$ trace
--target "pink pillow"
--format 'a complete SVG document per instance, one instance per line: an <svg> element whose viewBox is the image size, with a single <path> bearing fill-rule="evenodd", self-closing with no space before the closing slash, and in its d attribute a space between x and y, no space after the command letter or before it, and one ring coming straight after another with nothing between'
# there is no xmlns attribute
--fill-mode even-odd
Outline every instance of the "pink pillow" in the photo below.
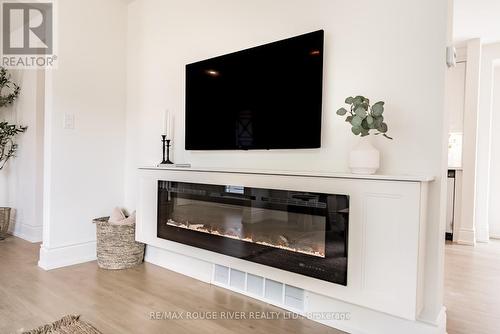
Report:
<svg viewBox="0 0 500 334"><path fill-rule="evenodd" d="M126 217L121 209L117 207L115 207L112 212L109 219L109 223L116 223L120 222L125 219L126 219Z"/></svg>

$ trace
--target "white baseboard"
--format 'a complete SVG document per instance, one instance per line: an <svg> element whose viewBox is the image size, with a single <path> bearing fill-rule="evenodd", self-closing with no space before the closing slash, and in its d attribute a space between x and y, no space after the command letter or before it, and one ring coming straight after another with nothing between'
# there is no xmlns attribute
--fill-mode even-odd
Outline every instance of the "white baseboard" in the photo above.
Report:
<svg viewBox="0 0 500 334"><path fill-rule="evenodd" d="M34 243L42 242L43 237L42 239L43 230L42 226L33 226L17 222L14 227L12 231L13 235L29 242Z"/></svg>
<svg viewBox="0 0 500 334"><path fill-rule="evenodd" d="M38 266L45 270L49 270L96 260L96 242L94 241L53 248L46 248L42 243L40 250L40 256Z"/></svg>
<svg viewBox="0 0 500 334"><path fill-rule="evenodd" d="M308 316L311 320L319 322L327 326L342 330L354 334L381 334L394 333L417 334L446 334L446 315L444 306L437 318L427 322L420 320L409 320L345 302L325 296L309 292L306 292L306 306L303 315ZM145 261L196 279L209 283L211 282L213 271L213 263L204 261L191 257L148 245L146 251ZM349 320L321 320L321 315L330 312L348 312L351 316ZM216 283L215 285L225 288L227 287L217 284Z"/></svg>
<svg viewBox="0 0 500 334"><path fill-rule="evenodd" d="M180 254L171 252L155 247L147 245L144 260L147 262L182 274L205 282L210 284L212 276L212 268L213 264Z"/></svg>
<svg viewBox="0 0 500 334"><path fill-rule="evenodd" d="M457 243L462 245L466 245L475 246L476 241L475 234L476 234L474 229L466 229L462 228L458 231L459 233Z"/></svg>

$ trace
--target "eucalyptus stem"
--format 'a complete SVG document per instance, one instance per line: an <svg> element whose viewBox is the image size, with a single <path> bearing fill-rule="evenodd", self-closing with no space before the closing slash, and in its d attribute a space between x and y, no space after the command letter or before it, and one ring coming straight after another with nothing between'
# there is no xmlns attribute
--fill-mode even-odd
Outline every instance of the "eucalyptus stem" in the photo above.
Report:
<svg viewBox="0 0 500 334"><path fill-rule="evenodd" d="M369 135L372 130L377 131L375 135L381 134L386 138L391 140L394 139L386 134L388 130L388 126L384 121L384 106L385 102L381 101L371 105L368 98L361 96L357 96L355 97L350 97L346 98L345 103L350 105L350 109L349 111L345 108L341 108L337 111L337 115L344 116L349 113L350 115L346 117L345 121L351 124L351 130L354 135L364 137Z"/></svg>

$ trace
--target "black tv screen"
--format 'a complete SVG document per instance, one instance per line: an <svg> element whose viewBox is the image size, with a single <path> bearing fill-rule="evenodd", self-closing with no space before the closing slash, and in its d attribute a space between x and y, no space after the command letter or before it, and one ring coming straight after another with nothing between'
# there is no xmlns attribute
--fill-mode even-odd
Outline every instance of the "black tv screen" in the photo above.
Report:
<svg viewBox="0 0 500 334"><path fill-rule="evenodd" d="M186 65L186 100L185 149L190 150L227 150L320 148L321 142L323 57L324 30L310 33L206 60Z"/></svg>

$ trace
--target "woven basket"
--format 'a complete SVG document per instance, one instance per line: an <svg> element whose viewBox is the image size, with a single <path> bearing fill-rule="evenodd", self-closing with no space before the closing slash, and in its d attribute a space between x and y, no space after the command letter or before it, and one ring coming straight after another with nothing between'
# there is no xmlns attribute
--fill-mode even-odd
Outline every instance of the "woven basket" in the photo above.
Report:
<svg viewBox="0 0 500 334"><path fill-rule="evenodd" d="M145 245L135 241L135 224L110 224L108 221L109 217L103 217L92 220L96 224L97 246L97 262L99 267L105 269L125 269L133 267L142 263L144 258L144 253Z"/></svg>
<svg viewBox="0 0 500 334"><path fill-rule="evenodd" d="M4 237L7 233L9 228L10 218L11 208L4 207L0 207L0 237Z"/></svg>

